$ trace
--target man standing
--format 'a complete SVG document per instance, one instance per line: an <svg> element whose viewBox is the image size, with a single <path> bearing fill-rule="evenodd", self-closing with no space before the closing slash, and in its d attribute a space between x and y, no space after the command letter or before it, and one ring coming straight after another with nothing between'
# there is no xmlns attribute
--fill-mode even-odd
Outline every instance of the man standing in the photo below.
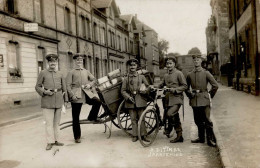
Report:
<svg viewBox="0 0 260 168"><path fill-rule="evenodd" d="M188 89L186 93L190 100L190 106L192 106L193 110L195 124L197 125L198 129L198 139L193 140L190 142L195 143L204 143L205 141L205 128L206 130L207 140L207 144L210 146L216 146L216 144L213 129L213 124L211 120L210 119L210 110L211 98L213 98L217 91L218 87L217 81L214 78L209 72L201 67L202 59L201 55L193 55L193 61L195 66L194 70L188 73L187 78ZM209 82L212 86L210 91L208 91L207 86ZM191 91L190 89L191 86Z"/></svg>
<svg viewBox="0 0 260 168"><path fill-rule="evenodd" d="M50 150L51 149L53 145L62 146L65 144L59 142L58 131L61 115L61 110L62 106L64 103L64 96L62 95L65 95L65 102L68 102L66 87L65 79L60 71L57 71L56 68L58 61L58 56L55 54L48 54L46 57L49 68L42 71L39 74L35 88L38 93L42 98L41 99L41 106L43 109L43 114L45 122L45 126L46 134L47 145L46 150Z"/></svg>
<svg viewBox="0 0 260 168"><path fill-rule="evenodd" d="M147 87L149 85L144 75L141 75L137 73L138 60L136 59L129 59L126 64L129 66L129 72L123 81L122 85L121 92L126 101L125 102L125 107L128 111L129 112L132 124L132 133L133 137L132 138L132 142L136 142L138 139L138 121L141 116L147 105L147 100L146 102L145 96L146 90L141 89L141 86L144 85ZM146 138L146 130L144 122L142 122L141 129L141 135L143 140L147 142L151 142Z"/></svg>
<svg viewBox="0 0 260 168"><path fill-rule="evenodd" d="M169 137L172 130L174 126L177 136L176 138L170 141L172 143L183 142L182 129L182 128L178 111L183 103L183 97L184 99L183 92L187 89L187 85L186 80L182 72L176 69L176 58L174 57L170 57L166 59L166 65L168 72L164 75L163 82L159 87L163 87L163 86L167 87L168 91L165 92L165 97L163 101L164 109L165 107L165 112L164 116L166 116L168 120L168 127L165 131L166 136Z"/></svg>
<svg viewBox="0 0 260 168"><path fill-rule="evenodd" d="M96 83L96 80L94 76L87 70L83 68L83 63L84 55L79 53L78 53L73 56L73 58L75 61L76 67L68 73L67 78L67 85L68 95L71 102L72 108L73 130L74 138L76 143L81 143L81 130L79 122L79 118L81 110L82 104L86 103L93 106L89 114L88 119L88 120L93 121L98 121L97 116L101 105L101 101L96 97L93 97L93 98L89 95L85 94L84 90L88 90L92 88Z"/></svg>

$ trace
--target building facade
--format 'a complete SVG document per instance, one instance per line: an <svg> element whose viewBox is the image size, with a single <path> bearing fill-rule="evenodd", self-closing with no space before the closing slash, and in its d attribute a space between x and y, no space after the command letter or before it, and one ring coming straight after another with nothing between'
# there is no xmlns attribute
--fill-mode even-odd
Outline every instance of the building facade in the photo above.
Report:
<svg viewBox="0 0 260 168"><path fill-rule="evenodd" d="M238 0L240 1L233 0L229 0L229 22L230 20L229 29L229 35L231 59L233 64L234 70L233 87L239 90L254 94L255 95L259 95L259 73L260 69L259 64L260 37L260 4L258 0Z"/></svg>
<svg viewBox="0 0 260 168"><path fill-rule="evenodd" d="M218 81L225 85L231 85L232 83L232 72L230 71L225 71L226 67L230 66L231 61L230 60L229 38L228 36L229 24L228 1L229 0L211 0L210 3L212 10L212 14L208 21L208 24L206 30L207 52L207 63L208 69L215 77Z"/></svg>
<svg viewBox="0 0 260 168"><path fill-rule="evenodd" d="M119 9L114 0L55 0L51 1L43 0L2 0L0 3L0 96L0 110L18 107L38 104L40 100L34 89L39 72L47 67L45 57L47 54L54 53L59 55L59 61L58 68L66 75L68 71L74 67L74 63L72 57L76 52L84 53L86 57L84 64L85 68L87 69L98 78L106 75L107 73L116 69L121 69L122 73L126 71L125 61L131 58L137 58L136 45L140 40L136 38L135 33L137 29L135 19L130 19L128 23L121 17ZM143 49L145 52L145 45Z"/></svg>

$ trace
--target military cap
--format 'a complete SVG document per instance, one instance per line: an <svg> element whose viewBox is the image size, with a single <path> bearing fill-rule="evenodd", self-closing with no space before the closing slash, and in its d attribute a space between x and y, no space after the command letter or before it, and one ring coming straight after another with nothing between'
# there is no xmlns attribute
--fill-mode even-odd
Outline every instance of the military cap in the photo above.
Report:
<svg viewBox="0 0 260 168"><path fill-rule="evenodd" d="M57 60L58 59L58 55L54 54L48 54L47 56L46 54L46 58L49 62L51 60Z"/></svg>
<svg viewBox="0 0 260 168"><path fill-rule="evenodd" d="M78 59L76 58L81 57L83 60L85 58L85 54L80 53L76 53L73 57L73 59Z"/></svg>
<svg viewBox="0 0 260 168"><path fill-rule="evenodd" d="M177 61L175 56L170 56L172 57L167 57L165 58L165 62L169 61L167 60L172 60L175 64Z"/></svg>
<svg viewBox="0 0 260 168"><path fill-rule="evenodd" d="M202 55L200 54L193 54L192 57L193 59L198 58L202 58Z"/></svg>
<svg viewBox="0 0 260 168"><path fill-rule="evenodd" d="M138 66L139 62L137 59L129 59L126 63L127 65L131 65L133 63L137 64Z"/></svg>

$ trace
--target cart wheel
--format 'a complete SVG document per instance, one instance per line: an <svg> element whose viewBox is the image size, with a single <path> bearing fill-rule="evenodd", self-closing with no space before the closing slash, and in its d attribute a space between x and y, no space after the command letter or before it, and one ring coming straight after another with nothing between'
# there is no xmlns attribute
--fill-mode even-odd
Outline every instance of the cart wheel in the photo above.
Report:
<svg viewBox="0 0 260 168"><path fill-rule="evenodd" d="M147 147L151 145L154 141L159 131L159 122L157 114L155 110L153 109L146 109L142 114L138 122L138 136L139 140L142 145L142 146ZM146 142L143 138L141 134L141 130L146 130L144 131L148 134L144 137L150 142Z"/></svg>
<svg viewBox="0 0 260 168"><path fill-rule="evenodd" d="M128 136L132 136L132 126L131 119L129 114L124 108L124 104L125 100L123 100L120 105L117 112L117 117L118 123L120 127Z"/></svg>

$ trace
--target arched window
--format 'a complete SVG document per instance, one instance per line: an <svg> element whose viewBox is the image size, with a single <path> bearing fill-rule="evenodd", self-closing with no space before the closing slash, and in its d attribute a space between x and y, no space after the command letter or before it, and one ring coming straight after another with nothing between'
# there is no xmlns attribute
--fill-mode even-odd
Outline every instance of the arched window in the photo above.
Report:
<svg viewBox="0 0 260 168"><path fill-rule="evenodd" d="M71 13L69 8L67 7L65 7L65 31L68 33L72 33L71 24L71 18L70 13Z"/></svg>

